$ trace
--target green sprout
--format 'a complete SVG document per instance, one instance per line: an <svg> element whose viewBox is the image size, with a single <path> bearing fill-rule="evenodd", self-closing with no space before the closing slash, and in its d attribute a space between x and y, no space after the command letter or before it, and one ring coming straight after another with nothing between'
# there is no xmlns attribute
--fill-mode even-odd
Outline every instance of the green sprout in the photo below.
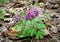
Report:
<svg viewBox="0 0 60 42"><path fill-rule="evenodd" d="M3 17L4 12L1 8L0 11L0 19L4 19L4 15Z"/></svg>
<svg viewBox="0 0 60 42"><path fill-rule="evenodd" d="M37 2L36 1L34 5L36 6L39 6L39 3Z"/></svg>
<svg viewBox="0 0 60 42"><path fill-rule="evenodd" d="M51 18L50 17L50 14L46 14L45 17L47 19Z"/></svg>
<svg viewBox="0 0 60 42"><path fill-rule="evenodd" d="M25 13L25 11L23 10L22 11L21 9L20 14L22 17Z"/></svg>
<svg viewBox="0 0 60 42"><path fill-rule="evenodd" d="M15 13L14 12L10 12L11 15L13 16Z"/></svg>
<svg viewBox="0 0 60 42"><path fill-rule="evenodd" d="M2 4L4 4L10 1L8 0L0 0L1 5Z"/></svg>

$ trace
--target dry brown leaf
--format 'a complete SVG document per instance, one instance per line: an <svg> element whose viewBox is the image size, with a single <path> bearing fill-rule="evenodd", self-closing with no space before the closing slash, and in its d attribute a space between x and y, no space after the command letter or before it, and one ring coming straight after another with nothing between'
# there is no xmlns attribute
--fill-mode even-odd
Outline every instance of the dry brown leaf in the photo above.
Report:
<svg viewBox="0 0 60 42"><path fill-rule="evenodd" d="M48 22L45 22L45 23L47 27L51 26L52 25Z"/></svg>
<svg viewBox="0 0 60 42"><path fill-rule="evenodd" d="M17 32L12 28L9 28L8 32L13 36L17 36Z"/></svg>
<svg viewBox="0 0 60 42"><path fill-rule="evenodd" d="M49 32L46 28L42 30L45 32L45 35L48 35L49 33Z"/></svg>

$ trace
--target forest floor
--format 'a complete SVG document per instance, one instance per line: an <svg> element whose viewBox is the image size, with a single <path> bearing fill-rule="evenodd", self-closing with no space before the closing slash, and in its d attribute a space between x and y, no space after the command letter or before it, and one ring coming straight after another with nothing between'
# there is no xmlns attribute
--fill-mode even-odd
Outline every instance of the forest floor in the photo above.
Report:
<svg viewBox="0 0 60 42"><path fill-rule="evenodd" d="M41 9L42 9L43 13L47 13L51 14L52 17L51 18L49 21L49 23L53 26L51 27L52 28L48 27L50 29L48 29L50 33L50 36L45 37L45 38L40 40L34 39L31 40L31 42L60 42L60 4L56 3L57 4L47 2L45 3L41 2L44 3L41 5L43 5ZM23 40L12 40L7 37L2 37L1 34L1 29L0 31L0 42L29 42L26 40L21 39ZM9 7L14 3L9 3L7 4L3 7L0 6L0 9L5 9L8 10L8 6ZM2 23L4 25L3 21L0 21L0 23ZM0 27L1 28L6 28L4 26L2 27ZM57 32L57 33L54 32L58 31ZM6 8L7 6L7 9Z"/></svg>

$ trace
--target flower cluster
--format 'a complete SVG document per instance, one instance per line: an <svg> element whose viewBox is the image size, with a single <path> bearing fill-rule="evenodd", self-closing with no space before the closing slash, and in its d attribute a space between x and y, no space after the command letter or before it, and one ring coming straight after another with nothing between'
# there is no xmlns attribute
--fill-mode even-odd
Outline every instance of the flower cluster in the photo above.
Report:
<svg viewBox="0 0 60 42"><path fill-rule="evenodd" d="M36 8L32 9L28 9L26 12L25 17L26 15L26 20L32 19L38 15L38 9Z"/></svg>

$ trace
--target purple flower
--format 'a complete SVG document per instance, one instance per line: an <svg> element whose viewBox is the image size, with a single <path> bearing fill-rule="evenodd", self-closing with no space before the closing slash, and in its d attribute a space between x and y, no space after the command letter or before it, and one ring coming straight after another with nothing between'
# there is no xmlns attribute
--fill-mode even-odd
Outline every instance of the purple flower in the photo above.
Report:
<svg viewBox="0 0 60 42"><path fill-rule="evenodd" d="M38 15L38 9L36 8L32 9L28 10L30 9L26 10L26 12L25 16L26 20L30 20L34 18L34 17Z"/></svg>
<svg viewBox="0 0 60 42"><path fill-rule="evenodd" d="M16 22L20 20L19 16L20 15L16 14L14 16L14 21Z"/></svg>
<svg viewBox="0 0 60 42"><path fill-rule="evenodd" d="M36 7L32 10L35 14L36 17L38 14L38 9Z"/></svg>
<svg viewBox="0 0 60 42"><path fill-rule="evenodd" d="M26 15L25 13L26 20L28 20L30 16L30 10L28 10L30 9L26 10Z"/></svg>

